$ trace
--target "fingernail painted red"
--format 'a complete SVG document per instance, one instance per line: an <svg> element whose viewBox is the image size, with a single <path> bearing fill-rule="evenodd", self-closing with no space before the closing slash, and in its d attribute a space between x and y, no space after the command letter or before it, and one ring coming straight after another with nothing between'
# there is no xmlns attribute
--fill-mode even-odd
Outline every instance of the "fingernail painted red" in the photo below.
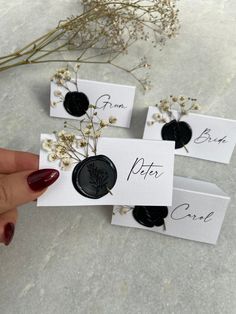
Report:
<svg viewBox="0 0 236 314"><path fill-rule="evenodd" d="M4 228L4 243L7 247L9 245L12 240L14 235L15 227L13 223L7 223Z"/></svg>
<svg viewBox="0 0 236 314"><path fill-rule="evenodd" d="M44 189L52 184L58 179L59 175L59 171L54 169L43 169L33 172L28 176L27 181L30 188L34 191L39 191Z"/></svg>

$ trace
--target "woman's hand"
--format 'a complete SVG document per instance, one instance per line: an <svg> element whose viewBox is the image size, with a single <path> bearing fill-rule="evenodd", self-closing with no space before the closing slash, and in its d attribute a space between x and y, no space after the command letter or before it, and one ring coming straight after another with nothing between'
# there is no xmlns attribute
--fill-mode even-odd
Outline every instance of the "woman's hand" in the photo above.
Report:
<svg viewBox="0 0 236 314"><path fill-rule="evenodd" d="M46 169L38 170L38 156L30 153L11 151L3 149L0 149L0 241L6 245L10 243L13 237L17 218L17 211L16 207L25 203L35 200L46 191L46 188L56 181L59 176L59 171L52 169Z"/></svg>

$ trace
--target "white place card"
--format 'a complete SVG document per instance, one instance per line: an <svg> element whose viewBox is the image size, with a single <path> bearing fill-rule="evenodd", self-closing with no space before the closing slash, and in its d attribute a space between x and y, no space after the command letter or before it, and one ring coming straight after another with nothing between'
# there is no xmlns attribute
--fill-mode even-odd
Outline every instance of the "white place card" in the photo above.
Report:
<svg viewBox="0 0 236 314"><path fill-rule="evenodd" d="M98 199L91 199L84 196L77 192L72 183L72 173L73 169L69 171L60 171L60 177L42 196L38 198L38 206L67 206L90 205L113 205L133 203L141 205L147 204L172 205L173 178L174 158L174 142L166 141L159 142L155 141L137 139L99 138L98 141L97 155L105 155L113 162L117 170L117 180L111 192L114 195L108 194ZM40 154L40 169L47 168L52 168L60 170L58 162L49 162L47 153L41 149ZM41 141L47 138L55 139L53 135L42 134Z"/></svg>
<svg viewBox="0 0 236 314"><path fill-rule="evenodd" d="M230 198L219 188L215 184L181 177L174 177L173 204L168 207L168 215L165 219L165 231L163 226L150 228L144 226L138 223L134 218L132 212L132 208L135 206L126 207L125 213L121 206L114 206L112 220L112 224L123 226L140 228L171 236L212 244L216 244L221 228Z"/></svg>
<svg viewBox="0 0 236 314"><path fill-rule="evenodd" d="M222 118L203 115L194 113L189 113L180 120L187 122L190 126L192 130L192 137L189 143L185 145L188 151L188 153L184 147L175 150L175 154L185 156L193 157L228 164L230 161L236 141L236 121ZM158 112L158 107L150 106L148 111L143 138L145 139L158 140L162 140L161 131L164 124L158 122L148 126L148 121L153 120L153 115Z"/></svg>
<svg viewBox="0 0 236 314"><path fill-rule="evenodd" d="M130 86L94 81L78 79L77 83L79 91L85 93L89 100L90 104L96 105L99 119L103 119L108 120L110 116L115 116L117 119L116 126L122 127L129 128L132 114L134 100L135 94L135 86ZM67 119L75 119L79 120L84 119L84 116L78 118L69 114L64 108L63 101L59 102L60 98L56 97L56 91L60 91L64 97L68 91L65 87L59 86L53 81L51 81L50 99L50 103L55 105L50 105L50 116L55 117ZM70 91L76 91L76 86L71 82L67 82L67 86Z"/></svg>

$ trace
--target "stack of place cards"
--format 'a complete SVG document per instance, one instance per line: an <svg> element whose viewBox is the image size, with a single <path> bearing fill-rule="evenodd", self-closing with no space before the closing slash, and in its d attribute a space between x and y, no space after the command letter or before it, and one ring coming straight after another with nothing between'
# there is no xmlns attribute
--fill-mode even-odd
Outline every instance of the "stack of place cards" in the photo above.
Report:
<svg viewBox="0 0 236 314"><path fill-rule="evenodd" d="M59 179L38 199L38 206L69 206L92 205L108 205L129 204L133 203L141 205L171 205L172 201L173 179L174 157L174 142L166 141L149 141L138 139L98 138L98 146L97 155L104 155L112 161L117 170L117 180L112 192L98 199L94 199L88 198L78 193L73 186L72 181L72 174L73 168L68 171L61 171ZM60 170L59 163L48 161L48 154L41 149L40 154L40 169L45 168L54 168ZM50 135L43 134L40 140L49 139L55 140L54 135Z"/></svg>
<svg viewBox="0 0 236 314"><path fill-rule="evenodd" d="M187 122L190 126L192 130L192 137L190 141L186 146L188 153L184 147L175 150L175 154L185 156L193 157L228 164L232 155L236 141L236 121L217 117L207 116L199 114L190 113L187 115L182 117L181 120ZM154 123L153 125L149 125L148 121L151 121L154 114L158 113L158 108L151 106L148 111L143 138L145 139L158 140L162 140L161 131L164 124L162 123Z"/></svg>
<svg viewBox="0 0 236 314"><path fill-rule="evenodd" d="M136 221L132 213L134 206L126 207L126 211L123 210L122 206L115 206L113 210L112 224L117 225L131 227L140 228L171 236L197 241L213 244L216 244L218 238L225 214L230 198L220 189L215 184L179 177L174 177L174 182L173 201L172 206L168 206L168 215L165 219L165 229L163 226L150 228L143 226Z"/></svg>
<svg viewBox="0 0 236 314"><path fill-rule="evenodd" d="M82 140L75 137L76 143L76 149L72 147L73 165L69 171L60 171L60 177L38 200L38 206L72 206L95 205L114 205L113 211L112 224L123 226L140 228L171 236L213 244L216 244L230 198L214 184L175 176L173 187L174 154L224 163L229 163L236 141L236 121L232 120L190 113L181 117L179 122L177 112L173 110L171 114L171 120L166 123L154 118L159 112L157 107L149 107L143 139L98 138L95 146L90 145L90 137L84 137L87 147L86 153L82 153L76 150L84 146L77 143ZM83 137L82 123L91 121L90 116L98 117L98 127L105 120L116 120L116 126L129 128L131 119L135 94L135 87L79 79L66 81L64 86L51 80L50 106L50 116L78 120ZM40 168L54 168L60 170L60 157L49 157L49 151L40 150ZM68 109L68 98L76 95L82 99L80 105L84 105L86 109L78 113ZM55 143L55 136L43 134L40 141L46 140ZM77 108L78 99L76 98L71 108ZM78 159L76 153L83 157ZM53 164L49 159L54 160ZM71 158L70 153L67 158Z"/></svg>
<svg viewBox="0 0 236 314"><path fill-rule="evenodd" d="M97 109L98 115L100 119L108 120L111 115L117 118L116 126L122 127L129 128L132 114L134 100L135 94L135 87L131 86L121 85L80 79L76 81L80 92L82 92L87 95L90 104L95 105ZM61 97L57 96L58 91L61 92L62 97L64 97L68 91L75 91L76 87L73 81L68 81L66 84L68 89L62 86L57 84L53 81L51 81L50 101L51 105L50 110L50 116L62 118L67 119L75 119L80 120L85 118L85 115L79 118L71 115L66 111L63 105L63 100L60 101Z"/></svg>

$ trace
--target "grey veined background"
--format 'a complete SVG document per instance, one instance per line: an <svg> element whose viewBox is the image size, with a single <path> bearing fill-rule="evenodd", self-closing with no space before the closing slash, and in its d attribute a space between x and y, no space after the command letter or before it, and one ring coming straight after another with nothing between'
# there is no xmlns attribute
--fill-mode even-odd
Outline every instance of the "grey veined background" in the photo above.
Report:
<svg viewBox="0 0 236 314"><path fill-rule="evenodd" d="M236 206L235 197L236 151L229 166L195 159L176 157L175 174L215 182L233 198L228 209L217 246L213 246L160 235L147 231L111 226L110 222L112 207L37 208L35 204L29 204L20 208L20 214L14 241L8 248L0 247L0 313L12 314L87 313L128 314L135 313L217 314L236 313ZM236 119L236 77L236 38L235 34L236 16L236 0L180 0L178 4L180 11L181 29L178 37L168 42L162 51L142 47L135 52L141 57L144 49L152 64L151 75L154 87L146 96L138 87L131 129L127 130L115 128L106 132L108 136L141 138L143 130L147 106L170 94L184 94L196 97L203 106L203 113ZM42 131L51 131L62 127L63 120L49 118L49 79L58 66L54 64L20 68L0 74L0 146L8 148L39 152L39 136ZM0 54L9 52L40 35L55 25L59 19L77 13L79 6L79 0L36 1L26 0L0 0ZM135 84L131 77L108 67L83 66L80 73L82 78L129 84Z"/></svg>

